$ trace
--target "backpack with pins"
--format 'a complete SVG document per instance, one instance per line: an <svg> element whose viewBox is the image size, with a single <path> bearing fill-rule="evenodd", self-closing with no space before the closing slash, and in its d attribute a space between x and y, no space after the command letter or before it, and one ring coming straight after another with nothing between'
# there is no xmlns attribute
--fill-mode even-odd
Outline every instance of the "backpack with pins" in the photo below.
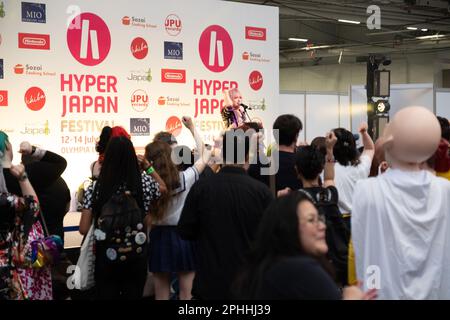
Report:
<svg viewBox="0 0 450 320"><path fill-rule="evenodd" d="M147 236L145 232L143 220L144 216L141 209L129 191L125 191L113 195L103 206L98 217L94 234L96 241L96 249L97 253L106 254L106 261L113 263L119 263L133 260L143 256L145 252Z"/></svg>
<svg viewBox="0 0 450 320"><path fill-rule="evenodd" d="M335 268L337 280L343 284L347 284L348 254L348 249L350 238L350 232L347 228L337 205L337 200L333 196L331 190L327 188L324 188L320 191L316 192L306 189L298 190L306 195L316 206L320 214L325 216L326 220L326 240L328 247L328 257L332 262Z"/></svg>

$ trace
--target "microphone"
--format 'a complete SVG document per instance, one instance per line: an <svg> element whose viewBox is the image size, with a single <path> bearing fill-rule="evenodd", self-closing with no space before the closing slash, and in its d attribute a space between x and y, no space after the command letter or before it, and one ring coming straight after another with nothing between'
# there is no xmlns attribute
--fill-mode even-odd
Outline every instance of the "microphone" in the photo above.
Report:
<svg viewBox="0 0 450 320"><path fill-rule="evenodd" d="M251 110L253 109L248 106L242 103L239 105L241 106L246 110L248 109Z"/></svg>

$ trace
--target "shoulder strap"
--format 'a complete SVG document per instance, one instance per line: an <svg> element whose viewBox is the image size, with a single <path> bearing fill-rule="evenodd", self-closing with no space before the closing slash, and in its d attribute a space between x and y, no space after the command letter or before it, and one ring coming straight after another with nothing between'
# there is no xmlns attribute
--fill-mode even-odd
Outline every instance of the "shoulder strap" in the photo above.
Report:
<svg viewBox="0 0 450 320"><path fill-rule="evenodd" d="M44 229L45 236L50 236L50 235L46 222L43 211L42 212L42 207L40 207L40 214L41 220L40 218L43 227Z"/></svg>
<svg viewBox="0 0 450 320"><path fill-rule="evenodd" d="M314 198L307 190L303 189L301 189L297 190L307 196L312 203L316 205L317 205L317 202L315 198L314 200Z"/></svg>
<svg viewBox="0 0 450 320"><path fill-rule="evenodd" d="M98 160L97 160L95 161L91 164L91 178L94 178L94 171L93 173L95 165L97 164Z"/></svg>

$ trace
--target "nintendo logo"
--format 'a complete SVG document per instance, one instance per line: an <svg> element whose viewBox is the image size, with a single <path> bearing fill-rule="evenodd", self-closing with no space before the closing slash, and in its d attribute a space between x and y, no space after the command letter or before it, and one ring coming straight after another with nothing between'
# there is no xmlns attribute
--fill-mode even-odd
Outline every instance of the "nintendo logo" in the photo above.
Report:
<svg viewBox="0 0 450 320"><path fill-rule="evenodd" d="M19 33L18 36L19 42L18 44L19 48L32 49L50 50L50 36L48 35L41 34L37 34Z"/></svg>
<svg viewBox="0 0 450 320"><path fill-rule="evenodd" d="M186 71L184 70L170 69L161 69L161 82L181 83L186 83Z"/></svg>
<svg viewBox="0 0 450 320"><path fill-rule="evenodd" d="M250 27L246 26L245 31L245 37L246 39L255 40L266 41L266 29L264 28Z"/></svg>

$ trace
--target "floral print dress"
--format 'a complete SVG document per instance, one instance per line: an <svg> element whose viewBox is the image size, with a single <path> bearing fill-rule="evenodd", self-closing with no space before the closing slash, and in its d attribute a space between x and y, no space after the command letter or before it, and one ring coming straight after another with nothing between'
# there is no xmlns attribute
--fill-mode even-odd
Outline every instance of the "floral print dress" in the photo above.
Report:
<svg viewBox="0 0 450 320"><path fill-rule="evenodd" d="M15 195L6 193L1 193L0 198L0 265L1 273L0 290L1 292L0 299L9 299L52 300L52 287L50 267L46 266L39 268L33 268L30 259L31 245L32 241L38 240L44 238L44 234L42 226L38 220L40 209L37 198L31 196L19 197Z"/></svg>

